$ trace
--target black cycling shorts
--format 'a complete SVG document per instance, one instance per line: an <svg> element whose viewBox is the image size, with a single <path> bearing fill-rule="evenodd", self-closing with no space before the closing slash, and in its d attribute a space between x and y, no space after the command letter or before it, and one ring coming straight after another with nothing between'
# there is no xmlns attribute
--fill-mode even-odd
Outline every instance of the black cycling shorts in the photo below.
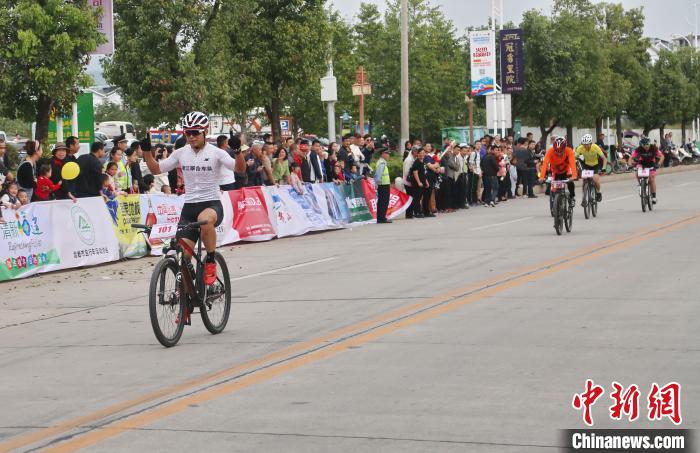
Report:
<svg viewBox="0 0 700 453"><path fill-rule="evenodd" d="M217 214L217 220L215 226L217 227L222 223L224 214L223 210L223 206L220 200L216 200L212 201L208 201L195 203L185 203L181 212L180 219L177 225L186 225L192 223L197 222L200 214L206 209L213 209ZM195 242L199 239L199 229L190 229L178 232L178 237L189 239Z"/></svg>

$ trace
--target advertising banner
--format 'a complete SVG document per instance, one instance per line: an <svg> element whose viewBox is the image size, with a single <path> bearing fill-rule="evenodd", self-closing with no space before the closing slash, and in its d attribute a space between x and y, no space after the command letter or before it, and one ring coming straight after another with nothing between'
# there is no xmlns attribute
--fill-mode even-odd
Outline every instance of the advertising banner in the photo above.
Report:
<svg viewBox="0 0 700 453"><path fill-rule="evenodd" d="M94 132L94 118L93 93L89 92L80 94L77 99L78 119L78 137L82 143L92 143L95 141ZM56 112L52 111L49 122L49 136L48 138L50 143L55 143L57 139ZM72 116L69 114L63 116L63 134L64 140L68 137L72 135Z"/></svg>
<svg viewBox="0 0 700 453"><path fill-rule="evenodd" d="M324 188L327 184L336 185L331 183L325 183L323 184L314 184L310 186L312 191L319 206L327 229L341 228L343 225L343 217L336 198L333 192Z"/></svg>
<svg viewBox="0 0 700 453"><path fill-rule="evenodd" d="M509 29L500 31L501 73L502 93L519 93L523 91L524 87L524 73L525 69L524 62L523 39L523 29Z"/></svg>
<svg viewBox="0 0 700 453"><path fill-rule="evenodd" d="M342 227L352 222L351 219L350 214L344 193L341 191L340 186L333 183L324 183L320 185L326 196L326 200L329 210L329 214L332 218L334 223Z"/></svg>
<svg viewBox="0 0 700 453"><path fill-rule="evenodd" d="M237 230L242 241L264 241L269 240L275 237L275 232L269 220L265 198L263 193L261 187L247 187L241 189L228 192L233 207L234 217L232 227Z"/></svg>
<svg viewBox="0 0 700 453"><path fill-rule="evenodd" d="M105 38L106 42L97 47L93 54L110 55L114 53L114 38L113 15L113 0L89 0L88 5L94 9L98 9L102 12L98 18L98 25L97 29Z"/></svg>
<svg viewBox="0 0 700 453"><path fill-rule="evenodd" d="M268 202L268 215L278 237L296 236L304 234L310 230L311 226L301 205L289 194L290 190L299 196L291 186L283 186L277 187L271 186L262 188Z"/></svg>
<svg viewBox="0 0 700 453"><path fill-rule="evenodd" d="M119 245L120 257L125 258L137 258L145 256L148 252L148 246L144 236L130 226L134 223L143 223L142 210L141 203L139 195L125 195L106 202L106 206L109 213L112 226Z"/></svg>
<svg viewBox="0 0 700 453"><path fill-rule="evenodd" d="M0 281L29 276L37 273L76 267L94 265L119 259L119 245L115 234L100 234L112 231L110 216L102 198L86 198L74 203L70 201L56 201L32 203L16 211L10 210L3 210L4 223L0 223L0 256L3 260L0 270Z"/></svg>
<svg viewBox="0 0 700 453"><path fill-rule="evenodd" d="M495 47L495 37L492 31L489 30L485 31L473 31L469 33L471 60L471 95L474 96L486 95L495 92L496 74Z"/></svg>
<svg viewBox="0 0 700 453"><path fill-rule="evenodd" d="M364 193L362 180L357 180L351 184L345 184L341 186L345 197L345 201L349 210L352 223L358 223L373 221L372 216L369 210L366 198Z"/></svg>
<svg viewBox="0 0 700 453"><path fill-rule="evenodd" d="M390 193L390 199L387 211L387 218L392 219L397 217L405 212L410 206L412 201L412 197L392 187ZM368 180L363 180L363 188L368 205L370 213L375 220L377 217L377 196L375 186Z"/></svg>

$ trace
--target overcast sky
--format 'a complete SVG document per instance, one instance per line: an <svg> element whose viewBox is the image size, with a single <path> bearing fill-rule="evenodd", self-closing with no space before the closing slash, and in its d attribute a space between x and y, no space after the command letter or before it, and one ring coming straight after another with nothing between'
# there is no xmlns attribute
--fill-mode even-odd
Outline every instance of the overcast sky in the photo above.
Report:
<svg viewBox="0 0 700 453"><path fill-rule="evenodd" d="M672 33L685 34L693 33L693 26L687 23L686 18L694 23L692 4L700 0L613 0L613 2L622 3L625 8L633 8L643 6L646 17L645 26L645 34L649 37L655 37L668 39ZM451 19L460 33L470 26L486 25L490 12L491 0L428 0L431 4L441 7L447 17ZM504 8L504 22L512 21L518 25L523 12L529 9L538 9L549 15L552 0L503 0ZM383 12L386 4L386 0L331 0L335 7L347 18L353 18L357 13L362 2L377 4ZM698 13L700 16L700 5Z"/></svg>

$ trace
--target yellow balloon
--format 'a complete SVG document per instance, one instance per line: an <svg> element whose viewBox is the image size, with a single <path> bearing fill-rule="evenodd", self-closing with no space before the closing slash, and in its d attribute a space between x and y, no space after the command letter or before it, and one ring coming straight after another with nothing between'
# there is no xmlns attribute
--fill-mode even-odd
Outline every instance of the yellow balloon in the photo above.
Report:
<svg viewBox="0 0 700 453"><path fill-rule="evenodd" d="M74 162L70 162L65 164L62 168L61 175L62 179L67 180L71 180L76 179L80 172L80 168L78 164Z"/></svg>

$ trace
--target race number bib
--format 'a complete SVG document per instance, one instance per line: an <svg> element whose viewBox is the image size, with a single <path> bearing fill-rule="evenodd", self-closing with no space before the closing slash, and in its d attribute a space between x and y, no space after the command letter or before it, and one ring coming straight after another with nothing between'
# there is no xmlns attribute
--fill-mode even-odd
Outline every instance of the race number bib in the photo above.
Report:
<svg viewBox="0 0 700 453"><path fill-rule="evenodd" d="M177 230L177 224L155 224L152 228L149 238L150 241L169 239L176 236Z"/></svg>
<svg viewBox="0 0 700 453"><path fill-rule="evenodd" d="M585 178L593 178L594 174L594 171L592 170L583 170L582 173L582 177Z"/></svg>
<svg viewBox="0 0 700 453"><path fill-rule="evenodd" d="M648 168L638 168L638 176L641 177L649 177L650 175L650 169Z"/></svg>

